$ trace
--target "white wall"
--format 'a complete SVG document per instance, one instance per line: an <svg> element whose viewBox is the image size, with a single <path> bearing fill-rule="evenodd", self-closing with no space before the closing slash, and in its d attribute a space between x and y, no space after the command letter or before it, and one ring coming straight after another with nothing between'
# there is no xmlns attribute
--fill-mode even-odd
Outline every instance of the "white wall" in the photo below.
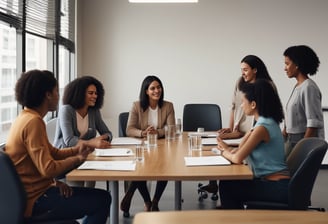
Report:
<svg viewBox="0 0 328 224"><path fill-rule="evenodd" d="M314 78L323 92L323 105L328 107L328 90L326 86L328 82L328 29L327 25L328 17L328 1L323 0L199 0L199 4L132 4L125 0L78 0L77 49L77 67L78 75L92 74L102 81L106 90L105 103L102 113L113 133L117 136L118 130L118 114L122 111L128 111L133 101L138 99L140 86L144 77L149 74L157 74L161 79L165 88L165 99L174 102L177 118L182 117L183 105L187 103L215 103L220 105L223 115L223 125L228 126L229 107L233 88L236 80L240 75L240 61L246 54L254 54L262 58L277 86L284 106L296 80L287 78L284 71L284 64L283 51L291 45L304 44L311 46L317 53L321 61L319 72Z"/></svg>

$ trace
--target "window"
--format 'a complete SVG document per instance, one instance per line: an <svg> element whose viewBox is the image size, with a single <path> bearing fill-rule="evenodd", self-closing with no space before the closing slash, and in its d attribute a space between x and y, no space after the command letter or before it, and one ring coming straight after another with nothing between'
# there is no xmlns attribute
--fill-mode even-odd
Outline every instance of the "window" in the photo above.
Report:
<svg viewBox="0 0 328 224"><path fill-rule="evenodd" d="M23 1L19 0L0 0L0 143L4 143L11 125L21 108L20 108L15 100L14 87L18 76L24 71L32 69L44 69L53 71L57 78L61 92L66 84L76 76L74 71L75 25L75 0L28 0ZM48 120L57 113L47 115ZM60 11L56 10L60 7ZM61 24L56 24L57 21Z"/></svg>

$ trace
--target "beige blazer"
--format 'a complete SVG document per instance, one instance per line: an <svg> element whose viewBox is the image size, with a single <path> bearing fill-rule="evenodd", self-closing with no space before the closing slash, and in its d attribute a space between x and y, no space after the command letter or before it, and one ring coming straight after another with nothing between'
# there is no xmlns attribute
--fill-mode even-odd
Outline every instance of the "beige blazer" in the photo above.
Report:
<svg viewBox="0 0 328 224"><path fill-rule="evenodd" d="M143 111L140 105L140 101L137 101L133 103L132 108L129 113L129 117L128 119L126 132L128 137L141 137L141 133L143 129L144 131L148 126L148 116L149 108L145 111ZM158 133L158 137L161 138L165 136L164 127L166 125L171 125L171 124L175 125L175 115L174 108L172 103L164 100L162 108L158 108L158 125L157 129Z"/></svg>

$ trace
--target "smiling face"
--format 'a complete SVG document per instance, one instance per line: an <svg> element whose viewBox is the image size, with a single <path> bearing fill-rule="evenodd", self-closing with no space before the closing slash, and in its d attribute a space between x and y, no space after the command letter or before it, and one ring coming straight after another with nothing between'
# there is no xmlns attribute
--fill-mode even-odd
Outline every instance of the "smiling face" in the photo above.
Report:
<svg viewBox="0 0 328 224"><path fill-rule="evenodd" d="M249 83L253 83L256 79L256 77L257 69L255 68L251 68L247 63L243 62L241 64L241 70L242 76L245 82Z"/></svg>
<svg viewBox="0 0 328 224"><path fill-rule="evenodd" d="M95 85L91 84L91 86L90 84L86 90L85 101L85 105L89 106L87 107L91 107L95 106L97 98L97 89Z"/></svg>
<svg viewBox="0 0 328 224"><path fill-rule="evenodd" d="M154 101L159 101L162 93L162 86L158 83L160 82L154 81L152 82L151 83L146 91L146 94L148 95L150 102L151 100Z"/></svg>
<svg viewBox="0 0 328 224"><path fill-rule="evenodd" d="M299 71L296 64L292 61L289 57L285 56L285 67L284 69L289 79L290 78L296 77L299 72Z"/></svg>

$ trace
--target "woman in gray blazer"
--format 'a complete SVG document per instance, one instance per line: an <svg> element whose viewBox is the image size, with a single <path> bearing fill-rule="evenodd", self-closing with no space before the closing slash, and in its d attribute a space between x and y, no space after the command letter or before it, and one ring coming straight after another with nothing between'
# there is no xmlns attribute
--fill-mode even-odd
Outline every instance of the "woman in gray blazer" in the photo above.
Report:
<svg viewBox="0 0 328 224"><path fill-rule="evenodd" d="M57 125L54 141L54 145L59 148L74 147L78 142L82 141L92 148L109 148L112 138L112 134L103 120L99 109L102 107L105 93L103 86L100 81L90 76L83 76L72 81L65 87L63 99L63 104L59 110ZM83 180L70 183L73 185L84 185ZM85 182L90 187L94 187L95 182ZM96 137L96 136L97 132L101 135Z"/></svg>
<svg viewBox="0 0 328 224"><path fill-rule="evenodd" d="M155 76L147 76L143 81L140 92L139 101L133 103L132 108L129 114L127 129L127 136L145 138L149 132L156 133L160 139L165 136L164 127L166 125L175 125L175 114L172 102L164 101L164 88L160 79ZM124 212L123 217L129 217L129 209L133 195L136 189L138 189L144 200L145 206L145 211L159 211L158 204L167 184L167 181L157 181L156 188L153 200L151 200L149 192L147 188L146 181L132 181L121 203L120 209Z"/></svg>

